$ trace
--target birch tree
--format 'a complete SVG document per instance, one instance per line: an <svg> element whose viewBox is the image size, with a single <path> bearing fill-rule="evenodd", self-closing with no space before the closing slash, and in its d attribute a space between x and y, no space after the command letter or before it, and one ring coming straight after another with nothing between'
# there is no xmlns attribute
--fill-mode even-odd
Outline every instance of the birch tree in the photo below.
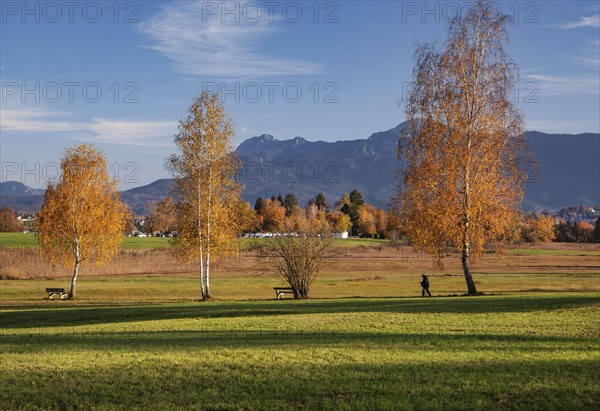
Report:
<svg viewBox="0 0 600 411"><path fill-rule="evenodd" d="M89 262L100 265L109 261L117 254L123 237L126 215L126 207L120 202L115 180L109 178L106 161L102 153L91 145L80 145L67 149L61 162L61 175L57 182L48 184L41 209L37 216L37 228L41 254L55 264L59 263L73 267L69 295L71 299L76 298L76 284L80 266Z"/></svg>
<svg viewBox="0 0 600 411"><path fill-rule="evenodd" d="M234 133L231 121L217 95L204 92L189 106L187 117L180 122L179 131L175 138L175 144L180 152L169 157L168 163L175 179L174 192L177 202L177 235L174 244L179 254L187 258L198 258L199 268L200 291L202 300L211 299L210 282L210 265L213 258L236 251L237 247L236 235L239 223L236 214L241 202L240 196L242 185L234 179L241 165L234 152L233 141Z"/></svg>
<svg viewBox="0 0 600 411"><path fill-rule="evenodd" d="M520 206L526 174L524 165L530 165L531 157L526 146L522 116L511 100L511 93L518 79L516 67L506 53L508 16L498 15L496 10L479 1L466 15L456 17L449 23L447 41L439 52L433 45L421 45L416 49L413 76L413 89L408 97L406 113L409 125L399 139L398 158L405 161L405 167L400 175L398 203L402 228L410 238L414 246L435 256L437 265L441 266L448 246L458 247L469 296L478 293L469 267L482 252L486 243L502 239L515 220L515 214Z"/></svg>

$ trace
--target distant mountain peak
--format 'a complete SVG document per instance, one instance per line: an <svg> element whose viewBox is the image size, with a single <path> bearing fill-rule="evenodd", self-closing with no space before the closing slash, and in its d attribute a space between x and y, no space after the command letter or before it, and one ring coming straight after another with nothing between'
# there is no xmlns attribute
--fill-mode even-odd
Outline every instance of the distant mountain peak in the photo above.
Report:
<svg viewBox="0 0 600 411"><path fill-rule="evenodd" d="M296 145L302 144L307 142L307 140L302 137L297 136L292 140L295 146Z"/></svg>
<svg viewBox="0 0 600 411"><path fill-rule="evenodd" d="M331 203L353 189L359 189L366 201L383 208L395 193L397 185L395 175L399 165L396 155L399 135L407 123L403 123L391 129L374 133L368 138L333 142L323 141L309 141L301 137L281 141L266 133L246 140L238 146L237 153L243 164L253 164L239 175L244 186L244 200L254 203L257 197L269 198L279 193L294 193L300 204L304 204L321 191ZM525 205L527 209L558 209L575 204L599 204L600 193L598 154L600 150L600 133L586 133L575 135L541 133L536 131L528 131L526 135L532 150L540 161L540 173L525 184ZM18 211L34 212L42 205L44 189L30 189L20 182L0 182L0 206L9 206ZM145 204L150 201L159 201L170 193L172 179L161 179L145 186L134 188L121 192L121 199L139 214L145 213Z"/></svg>
<svg viewBox="0 0 600 411"><path fill-rule="evenodd" d="M269 134L263 134L254 138L258 140L259 141L278 141L275 137Z"/></svg>

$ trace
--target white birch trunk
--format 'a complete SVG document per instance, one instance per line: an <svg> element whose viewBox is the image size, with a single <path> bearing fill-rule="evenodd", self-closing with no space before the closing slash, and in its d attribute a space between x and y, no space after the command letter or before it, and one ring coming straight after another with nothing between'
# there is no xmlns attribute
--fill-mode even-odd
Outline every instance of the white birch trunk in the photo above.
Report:
<svg viewBox="0 0 600 411"><path fill-rule="evenodd" d="M69 297L70 299L74 299L76 295L76 282L78 273L78 269L80 261L79 243L77 239L75 242L75 260L74 269L69 292Z"/></svg>
<svg viewBox="0 0 600 411"><path fill-rule="evenodd" d="M204 283L204 268L203 247L202 224L201 216L200 189L198 189L198 196L197 194L198 202L197 206L198 208L198 225L199 247L199 258L200 284L201 298L203 301L206 297L206 293Z"/></svg>
<svg viewBox="0 0 600 411"><path fill-rule="evenodd" d="M208 194L207 208L206 219L207 228L206 249L206 264L205 271L206 269L205 278L205 295L207 299L211 298L210 289L210 282L209 278L210 270L210 246L211 216L212 176L212 168L209 164L209 171Z"/></svg>

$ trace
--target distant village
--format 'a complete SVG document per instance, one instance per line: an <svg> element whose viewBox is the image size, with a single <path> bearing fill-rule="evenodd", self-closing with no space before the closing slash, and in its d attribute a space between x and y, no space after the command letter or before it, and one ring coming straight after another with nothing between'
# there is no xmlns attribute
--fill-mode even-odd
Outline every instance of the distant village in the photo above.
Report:
<svg viewBox="0 0 600 411"><path fill-rule="evenodd" d="M363 202L361 194L355 191L352 198L360 204L353 206L349 196L342 197L331 210L327 206L324 199L319 195L312 199L303 211L313 218L322 218L334 222L333 227L337 228L331 235L336 238L384 238L396 240L402 237L391 213L376 208ZM544 210L523 215L520 240L528 242L543 241L572 242L597 242L600 230L598 226L600 219L600 206L591 207L581 205L563 208L557 211ZM264 238L295 235L293 231L283 230L282 220L291 216L290 205L299 209L292 194L285 197L280 196L265 200L259 198L253 209L246 210L247 223L239 237ZM161 203L147 205L148 215L131 217L124 235L132 237L175 237L177 233L175 227L174 215L170 215L171 211L159 210ZM2 219L0 231L20 231L26 233L35 231L35 213L14 213L18 225L8 226L6 214L13 211L5 207L2 211Z"/></svg>

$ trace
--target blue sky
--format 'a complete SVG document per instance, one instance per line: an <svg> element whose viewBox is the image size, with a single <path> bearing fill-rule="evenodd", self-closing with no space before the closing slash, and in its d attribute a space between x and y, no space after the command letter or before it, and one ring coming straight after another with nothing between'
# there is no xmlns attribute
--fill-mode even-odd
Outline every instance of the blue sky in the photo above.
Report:
<svg viewBox="0 0 600 411"><path fill-rule="evenodd" d="M473 2L370 1L174 2L145 1L113 2L1 2L0 48L1 104L0 115L1 181L14 180L39 188L54 174L63 149L79 142L93 142L105 152L113 174L119 177L121 189L127 189L169 176L163 166L164 159L175 150L172 141L179 122L194 96L204 89L219 91L236 126L236 143L265 132L283 140L300 135L309 140L343 140L365 138L375 131L387 130L404 121L403 94L410 86L414 44L444 40L447 19L457 12L466 12ZM513 16L508 51L520 68L520 82L514 98L525 114L527 129L565 133L600 132L600 7L597 1L509 1L492 3L499 11Z"/></svg>

